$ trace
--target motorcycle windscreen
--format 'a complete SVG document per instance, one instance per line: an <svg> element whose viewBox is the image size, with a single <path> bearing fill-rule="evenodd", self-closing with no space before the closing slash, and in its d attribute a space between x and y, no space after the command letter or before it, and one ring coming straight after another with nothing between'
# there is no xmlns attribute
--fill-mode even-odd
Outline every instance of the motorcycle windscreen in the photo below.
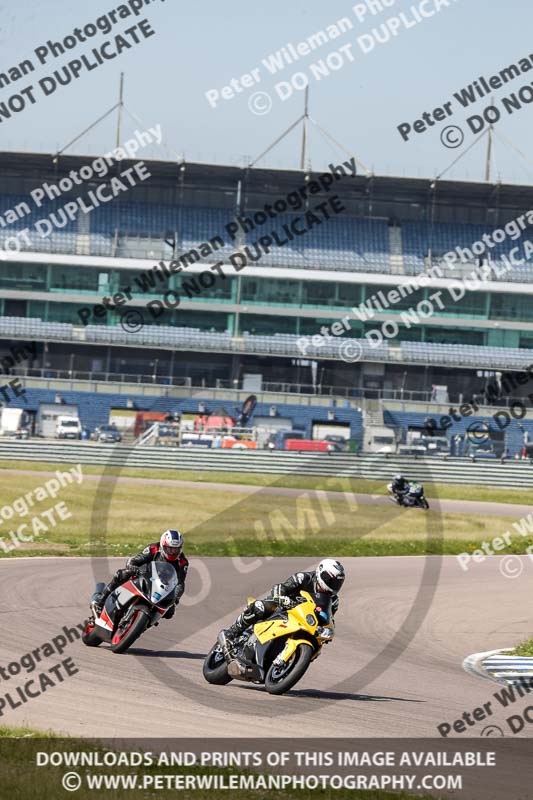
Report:
<svg viewBox="0 0 533 800"><path fill-rule="evenodd" d="M177 584L177 577L175 569L169 563L152 561L151 582L151 587L150 601L156 604L160 604L165 598L173 597Z"/></svg>

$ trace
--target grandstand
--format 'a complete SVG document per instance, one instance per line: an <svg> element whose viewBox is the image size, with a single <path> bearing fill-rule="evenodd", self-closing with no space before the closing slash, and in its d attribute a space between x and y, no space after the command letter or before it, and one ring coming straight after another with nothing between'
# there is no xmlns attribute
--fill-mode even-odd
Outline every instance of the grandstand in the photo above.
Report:
<svg viewBox="0 0 533 800"><path fill-rule="evenodd" d="M125 195L77 218L43 238L33 234L18 253L8 253L0 263L0 336L4 344L34 340L39 343L38 356L27 368L30 375L51 378L68 367L68 375L117 379L126 374L157 384L178 384L186 379L191 386L241 388L246 375L262 387L283 386L287 392L326 393L352 399L354 409L367 398L398 398L428 402L434 385L446 387L451 403L480 392L497 370L503 374L529 367L533 342L533 307L530 302L533 270L528 262L516 266L415 325L405 325L399 316L484 262L482 258L453 268L441 261L445 252L470 245L533 207L533 188L512 186L364 176L339 180L333 188L346 210L237 272L230 263L231 254L305 213L306 207L287 211L254 230L241 230L234 241L227 235L226 226L237 214L246 218L317 177L310 173L150 161L151 178ZM53 183L89 162L87 157L0 153L3 180L0 214L26 201L30 192L43 182ZM92 306L129 286L133 295L126 308L142 311L145 325L135 333L121 326L119 313L107 313L82 326L79 309ZM398 288L436 265L442 270L430 286L417 288L388 309L375 310L366 318L353 312L376 294ZM44 217L59 216L61 206L73 197L61 197L0 228L0 245ZM187 268L144 292L134 279L163 259L168 262L184 257ZM184 291L184 285L217 261L225 264L224 277L199 294ZM181 295L180 305L155 318L146 311L147 300L161 299L167 289ZM301 337L310 337L348 316L350 324L344 335L301 346ZM365 336L388 319L398 319L398 335L375 344ZM223 244L211 256L190 257L200 244L222 236ZM520 242L508 240L491 249L492 263L505 263L505 254ZM352 363L343 359L343 346L348 338L358 341L360 357ZM308 208L329 198L323 193L308 198ZM525 397L532 390L518 385L513 395ZM522 241L532 235L529 228L523 232Z"/></svg>

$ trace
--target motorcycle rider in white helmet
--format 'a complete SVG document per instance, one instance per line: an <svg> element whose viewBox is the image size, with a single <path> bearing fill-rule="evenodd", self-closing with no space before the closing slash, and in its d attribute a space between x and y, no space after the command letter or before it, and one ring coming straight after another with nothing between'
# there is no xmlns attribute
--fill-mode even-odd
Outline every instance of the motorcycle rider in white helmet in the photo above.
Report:
<svg viewBox="0 0 533 800"><path fill-rule="evenodd" d="M100 616L109 594L130 578L138 575L140 567L153 561L167 561L175 568L178 581L173 605L165 613L164 618L173 618L177 606L185 588L185 581L189 564L188 560L183 554L183 548L184 540L182 535L178 530L168 529L161 536L159 542L149 544L138 554L128 559L125 569L119 569L101 593L95 597L92 605L95 616Z"/></svg>
<svg viewBox="0 0 533 800"><path fill-rule="evenodd" d="M328 558L321 561L315 570L295 573L282 583L274 585L269 596L261 600L256 600L246 606L233 624L227 629L221 631L218 636L218 641L225 652L231 649L233 642L250 627L260 621L268 619L280 606L287 608L292 606L294 599L300 595L301 591L306 591L314 597L321 594L326 595L331 599L331 611L334 616L339 606L338 594L345 580L345 571L340 561Z"/></svg>

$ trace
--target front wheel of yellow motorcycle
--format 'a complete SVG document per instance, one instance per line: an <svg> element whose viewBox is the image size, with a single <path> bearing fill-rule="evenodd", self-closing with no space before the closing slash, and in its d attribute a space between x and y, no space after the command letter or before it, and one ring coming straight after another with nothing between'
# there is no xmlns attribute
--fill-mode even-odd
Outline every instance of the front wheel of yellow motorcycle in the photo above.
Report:
<svg viewBox="0 0 533 800"><path fill-rule="evenodd" d="M306 671L311 661L313 654L313 646L301 643L298 647L295 652L288 661L280 664L273 663L267 673L265 680L265 687L270 694L280 695L288 691L299 681Z"/></svg>

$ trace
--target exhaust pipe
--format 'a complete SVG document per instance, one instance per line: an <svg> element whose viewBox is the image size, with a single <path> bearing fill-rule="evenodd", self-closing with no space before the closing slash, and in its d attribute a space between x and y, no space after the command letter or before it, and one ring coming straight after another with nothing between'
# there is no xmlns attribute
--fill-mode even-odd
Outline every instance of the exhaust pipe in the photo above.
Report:
<svg viewBox="0 0 533 800"><path fill-rule="evenodd" d="M246 668L240 662L235 659L231 659L228 664L228 673L232 678L237 679L243 679L246 672Z"/></svg>

